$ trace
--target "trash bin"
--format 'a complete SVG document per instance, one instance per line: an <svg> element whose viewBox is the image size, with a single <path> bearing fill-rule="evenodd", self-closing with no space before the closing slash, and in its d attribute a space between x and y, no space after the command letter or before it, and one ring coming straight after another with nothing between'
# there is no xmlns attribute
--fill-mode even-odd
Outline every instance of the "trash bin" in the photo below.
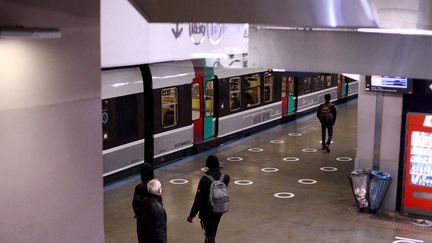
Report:
<svg viewBox="0 0 432 243"><path fill-rule="evenodd" d="M382 203L388 189L392 181L391 175L387 173L378 171L371 171L370 174L371 178L370 183L369 196L370 204L369 208L372 212L376 212L380 207Z"/></svg>
<svg viewBox="0 0 432 243"><path fill-rule="evenodd" d="M369 205L369 181L370 175L368 170L362 169L364 170L358 170L352 171L349 177L349 178L351 185L352 190L354 195L357 207L361 210L368 209Z"/></svg>

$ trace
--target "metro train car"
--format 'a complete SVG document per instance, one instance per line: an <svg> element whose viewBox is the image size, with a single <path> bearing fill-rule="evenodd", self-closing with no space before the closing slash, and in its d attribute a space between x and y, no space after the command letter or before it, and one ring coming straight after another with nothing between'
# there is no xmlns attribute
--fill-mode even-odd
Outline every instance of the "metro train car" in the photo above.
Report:
<svg viewBox="0 0 432 243"><path fill-rule="evenodd" d="M216 65L206 65L206 60L193 60L150 64L102 70L102 106L104 183L106 184L136 173L140 165L145 161L158 167L178 159L219 145L233 139L251 134L314 110L322 102L326 93L331 93L335 102L349 95L354 96L354 81L350 87L344 83L348 78L342 75L283 71L260 69L243 69L226 68Z"/></svg>

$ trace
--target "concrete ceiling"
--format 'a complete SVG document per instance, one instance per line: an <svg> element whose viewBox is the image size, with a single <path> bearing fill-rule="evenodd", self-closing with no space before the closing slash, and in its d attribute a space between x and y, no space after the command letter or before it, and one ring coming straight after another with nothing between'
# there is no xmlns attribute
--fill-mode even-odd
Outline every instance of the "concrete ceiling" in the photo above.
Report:
<svg viewBox="0 0 432 243"><path fill-rule="evenodd" d="M32 7L34 8L60 12L71 15L86 17L99 17L99 11L94 11L99 9L100 0L85 0L87 1L79 0L73 0L69 1L61 0L36 0L38 1L32 0L0 0L0 2L8 3L19 6L20 5L28 7ZM10 15L14 15L11 12Z"/></svg>
<svg viewBox="0 0 432 243"><path fill-rule="evenodd" d="M432 54L432 37L394 34L374 34L357 32L357 28L363 27L424 29L428 30L432 29L432 1L428 0L269 0L238 0L234 1L226 0L213 1L205 0L186 0L180 1L158 0L129 0L149 22L207 22L230 23L247 23L251 24L249 48L249 66L256 68L283 68L309 71L332 72L347 72L365 74L399 75L414 78L432 79L432 70L429 65ZM338 28L344 31L312 31L323 27L332 30Z"/></svg>
<svg viewBox="0 0 432 243"><path fill-rule="evenodd" d="M297 27L337 27L342 28L365 27L377 27L368 0L264 0L194 0L170 1L172 0L129 0L142 14L146 18L148 22L167 22L171 23L192 22L231 23L242 23Z"/></svg>

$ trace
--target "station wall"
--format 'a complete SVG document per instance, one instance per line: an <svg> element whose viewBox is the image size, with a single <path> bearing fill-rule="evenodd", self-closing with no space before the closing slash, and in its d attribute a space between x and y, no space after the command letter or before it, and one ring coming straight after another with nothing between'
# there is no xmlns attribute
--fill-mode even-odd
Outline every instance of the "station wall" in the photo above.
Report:
<svg viewBox="0 0 432 243"><path fill-rule="evenodd" d="M67 243L86 242L104 243L103 214L102 158L101 152L102 148L100 121L100 70L99 1L29 1L25 0L13 1L0 1L0 24L12 26L21 25L25 26L58 27L62 33L62 37L58 39L0 39L0 172L1 215L0 220L0 243L22 243L26 242L45 243L63 242Z"/></svg>

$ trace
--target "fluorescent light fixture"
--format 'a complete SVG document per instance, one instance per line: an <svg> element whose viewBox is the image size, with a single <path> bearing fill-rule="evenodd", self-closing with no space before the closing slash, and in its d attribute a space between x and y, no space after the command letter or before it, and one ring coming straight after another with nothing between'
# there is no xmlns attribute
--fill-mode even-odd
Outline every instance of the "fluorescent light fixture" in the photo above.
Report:
<svg viewBox="0 0 432 243"><path fill-rule="evenodd" d="M271 70L274 72L285 72L288 70L282 69L278 69L276 68Z"/></svg>
<svg viewBox="0 0 432 243"><path fill-rule="evenodd" d="M432 32L431 30L415 29L389 29L371 28L359 28L358 31L359 32L375 33L388 34L392 34L411 35L431 36L432 36Z"/></svg>
<svg viewBox="0 0 432 243"><path fill-rule="evenodd" d="M13 26L0 26L0 38L17 39L50 39L59 38L61 37L61 33L59 29L58 28L38 27Z"/></svg>

